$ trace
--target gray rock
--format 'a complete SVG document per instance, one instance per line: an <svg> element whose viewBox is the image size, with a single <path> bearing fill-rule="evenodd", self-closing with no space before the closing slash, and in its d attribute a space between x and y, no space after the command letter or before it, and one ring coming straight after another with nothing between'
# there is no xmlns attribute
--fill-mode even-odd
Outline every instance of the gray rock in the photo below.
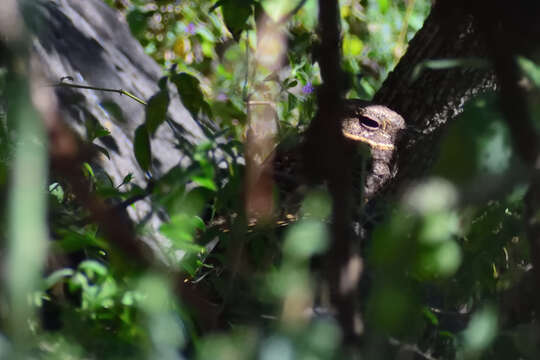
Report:
<svg viewBox="0 0 540 360"><path fill-rule="evenodd" d="M33 34L32 51L40 63L48 85L59 83L64 76L72 77L74 83L98 87L125 90L146 101L159 90L157 82L162 75L162 68L145 53L141 45L132 35L121 15L109 7L101 0L37 0L23 2L21 7L26 24ZM133 152L133 141L135 128L144 122L146 108L132 99L117 93L62 87L54 87L64 120L84 138L86 130L85 123L89 121L97 122L110 131L111 136L96 140L96 144L105 147L110 155L110 160L103 156L98 162L117 186L128 173L133 173L134 183L144 187L146 183L145 175L136 162ZM175 166L189 164L189 158L178 147L188 150L205 139L203 125L194 120L182 104L174 89L170 88L171 100L169 108L170 123L161 125L151 142L154 159L151 171L154 177L158 177ZM149 201L140 201L128 209L130 217L137 222L145 219L151 230L150 243L156 245L154 239L158 240L157 248L168 247L168 240L160 236L156 231L161 222L151 209ZM122 116L116 116L111 108L119 109Z"/></svg>

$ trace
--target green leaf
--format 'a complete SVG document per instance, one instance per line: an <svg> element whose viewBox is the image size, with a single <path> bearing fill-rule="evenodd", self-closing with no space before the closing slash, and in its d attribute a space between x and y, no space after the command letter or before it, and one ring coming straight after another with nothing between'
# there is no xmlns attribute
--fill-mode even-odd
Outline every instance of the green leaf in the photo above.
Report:
<svg viewBox="0 0 540 360"><path fill-rule="evenodd" d="M150 17L153 15L154 11L145 12L136 7L127 14L126 19L128 23L130 29L133 35L138 38L142 36L147 27L147 23Z"/></svg>
<svg viewBox="0 0 540 360"><path fill-rule="evenodd" d="M62 203L64 200L65 196L64 191L62 187L59 183L56 182L49 185L49 193L55 197L57 199L58 203Z"/></svg>
<svg viewBox="0 0 540 360"><path fill-rule="evenodd" d="M389 0L378 0L379 8L381 13L384 14L388 11L390 4Z"/></svg>
<svg viewBox="0 0 540 360"><path fill-rule="evenodd" d="M224 2L226 2L226 0L218 0L214 5L210 7L209 12L212 12L217 8L223 5Z"/></svg>
<svg viewBox="0 0 540 360"><path fill-rule="evenodd" d="M86 162L84 162L83 165L83 171L85 172L86 176L90 177L94 179L95 179L95 175L93 170L90 164Z"/></svg>
<svg viewBox="0 0 540 360"><path fill-rule="evenodd" d="M445 242L424 251L420 253L417 265L417 270L416 275L424 279L444 277L450 276L456 272L461 264L462 258L461 250L458 244L453 239Z"/></svg>
<svg viewBox="0 0 540 360"><path fill-rule="evenodd" d="M225 23L228 29L231 33L233 35L234 39L238 41L242 31L249 28L248 21L253 12L252 5L254 0L226 0L221 3L222 12Z"/></svg>
<svg viewBox="0 0 540 360"><path fill-rule="evenodd" d="M106 136L110 135L110 134L109 130L103 127L95 117L88 113L86 117L85 123L87 139L90 142L97 138Z"/></svg>
<svg viewBox="0 0 540 360"><path fill-rule="evenodd" d="M64 268L55 271L45 278L44 283L44 289L48 289L50 288L57 283L65 278L67 278L73 276L74 272L72 269L68 268Z"/></svg>
<svg viewBox="0 0 540 360"><path fill-rule="evenodd" d="M402 202L411 210L419 214L426 215L436 212L443 212L454 207L458 200L458 193L454 185L446 180L445 179L433 177L434 178L429 178L410 187L403 197Z"/></svg>
<svg viewBox="0 0 540 360"><path fill-rule="evenodd" d="M123 179L121 183L121 184L118 185L118 188L131 182L133 178L133 174L132 173L128 173Z"/></svg>
<svg viewBox="0 0 540 360"><path fill-rule="evenodd" d="M294 80L290 82L287 82L285 86L287 90L288 89L292 88L298 85L298 81L296 80Z"/></svg>
<svg viewBox="0 0 540 360"><path fill-rule="evenodd" d="M421 309L414 295L405 284L395 283L383 283L373 289L368 304L368 311L367 315L371 323L380 330L393 335L397 335L404 332L408 335L415 333L422 322Z"/></svg>
<svg viewBox="0 0 540 360"><path fill-rule="evenodd" d="M460 58L446 59L428 60L421 62L415 66L412 73L410 81L411 83L418 79L421 74L425 69L440 70L453 68L458 67L467 67L475 69L480 69L487 68L491 65L487 60L480 58L476 58Z"/></svg>
<svg viewBox="0 0 540 360"><path fill-rule="evenodd" d="M149 99L146 111L146 117L145 121L148 133L153 135L157 129L166 119L167 112L170 100L168 92L165 88L159 91Z"/></svg>
<svg viewBox="0 0 540 360"><path fill-rule="evenodd" d="M532 61L524 57L519 56L517 59L518 63L522 70L532 82L533 82L536 87L540 87L540 67Z"/></svg>
<svg viewBox="0 0 540 360"><path fill-rule="evenodd" d="M418 237L420 242L428 245L439 244L450 239L458 234L459 224L459 219L456 213L448 211L433 211L427 213L422 220L422 225L419 231Z"/></svg>
<svg viewBox="0 0 540 360"><path fill-rule="evenodd" d="M103 154L110 160L110 155L107 149L101 146L96 144L92 144L93 147Z"/></svg>
<svg viewBox="0 0 540 360"><path fill-rule="evenodd" d="M205 228L204 222L197 216L191 216L184 213L173 215L170 222L161 226L160 231L162 234L172 241L175 247L186 252L199 252L205 248L193 242L196 229L204 230Z"/></svg>
<svg viewBox="0 0 540 360"><path fill-rule="evenodd" d="M135 156L138 163L143 170L148 171L150 167L152 155L151 152L151 146L148 132L145 124L138 126L135 132L134 149Z"/></svg>
<svg viewBox="0 0 540 360"><path fill-rule="evenodd" d="M361 39L354 35L347 35L344 37L343 44L343 52L345 56L347 56L356 57L361 55L363 48L364 45Z"/></svg>
<svg viewBox="0 0 540 360"><path fill-rule="evenodd" d="M193 175L192 177L191 175L191 180L201 186L210 190L215 191L217 190L217 187L213 179L205 176Z"/></svg>
<svg viewBox="0 0 540 360"><path fill-rule="evenodd" d="M483 351L488 349L497 336L498 320L498 316L496 310L491 306L487 306L476 312L472 317L467 328L462 334L464 342L464 350L470 355L477 355ZM468 357L472 358L473 356Z"/></svg>
<svg viewBox="0 0 540 360"><path fill-rule="evenodd" d="M289 111L291 111L296 107L298 103L298 99L294 94L290 93L289 92L287 99L288 112Z"/></svg>
<svg viewBox="0 0 540 360"><path fill-rule="evenodd" d="M432 324L432 325L437 326L439 325L439 321L435 313L431 311L429 307L424 307L422 310L422 312L427 320Z"/></svg>
<svg viewBox="0 0 540 360"><path fill-rule="evenodd" d="M93 260L85 260L79 264L78 268L81 272L82 271L88 275L90 277L94 277L92 276L97 275L99 277L103 277L103 276L107 275L108 271L107 267L101 263L97 261Z"/></svg>
<svg viewBox="0 0 540 360"><path fill-rule="evenodd" d="M268 16L272 18L272 20L277 21L281 20L285 16L297 6L296 3L289 0L262 0L262 6Z"/></svg>
<svg viewBox="0 0 540 360"><path fill-rule="evenodd" d="M303 220L291 226L286 235L283 252L289 257L300 260L304 260L316 254L322 253L328 247L328 233L327 226L323 222L311 220Z"/></svg>
<svg viewBox="0 0 540 360"><path fill-rule="evenodd" d="M107 248L107 243L100 239L95 236L95 231L88 227L77 231L69 229L57 229L57 235L59 236L60 240L59 244L62 249L67 252L72 252L80 250L89 247L97 247L105 249Z"/></svg>
<svg viewBox="0 0 540 360"><path fill-rule="evenodd" d="M226 102L221 101L217 101L212 103L212 107L217 118L221 119L225 122L231 123L234 120L236 120L242 124L245 124L246 120L246 116L245 112L234 103L230 100L224 101Z"/></svg>
<svg viewBox="0 0 540 360"><path fill-rule="evenodd" d="M171 80L175 85L181 98L183 104L195 119L201 110L208 112L209 106L204 100L204 96L200 87L200 82L195 76L185 73L171 75Z"/></svg>

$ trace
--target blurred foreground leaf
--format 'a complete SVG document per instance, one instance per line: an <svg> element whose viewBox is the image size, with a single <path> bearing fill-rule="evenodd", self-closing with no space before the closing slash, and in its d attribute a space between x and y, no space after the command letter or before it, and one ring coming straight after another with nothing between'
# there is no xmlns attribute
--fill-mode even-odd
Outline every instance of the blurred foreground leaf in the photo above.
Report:
<svg viewBox="0 0 540 360"><path fill-rule="evenodd" d="M23 345L29 333L28 321L32 318L34 309L29 299L30 295L40 287L41 281L41 273L46 257L48 237L48 231L46 223L47 179L47 139L42 122L31 103L26 80L15 75L11 79L8 93L10 102L9 116L17 126L18 139L14 151L14 160L12 176L12 186L9 197L9 220L8 247L6 257L7 288L5 293L9 294L9 330L13 340L17 346Z"/></svg>

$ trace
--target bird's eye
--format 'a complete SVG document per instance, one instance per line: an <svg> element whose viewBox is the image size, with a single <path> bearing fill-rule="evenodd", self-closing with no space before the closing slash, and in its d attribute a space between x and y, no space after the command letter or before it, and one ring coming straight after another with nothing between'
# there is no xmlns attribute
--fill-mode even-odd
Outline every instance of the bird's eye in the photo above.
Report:
<svg viewBox="0 0 540 360"><path fill-rule="evenodd" d="M378 122L374 120L364 116L360 116L359 119L360 123L365 127L369 129L377 129L379 128L379 124Z"/></svg>

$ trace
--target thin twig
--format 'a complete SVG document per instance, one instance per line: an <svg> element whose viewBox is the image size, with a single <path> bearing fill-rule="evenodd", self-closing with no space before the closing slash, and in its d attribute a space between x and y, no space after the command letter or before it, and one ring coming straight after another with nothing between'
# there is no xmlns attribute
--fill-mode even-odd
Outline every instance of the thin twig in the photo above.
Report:
<svg viewBox="0 0 540 360"><path fill-rule="evenodd" d="M155 186L154 182L150 180L148 183L146 188L143 193L133 196L123 201L119 204L115 206L116 209L121 210L125 209L136 202L142 200L151 194Z"/></svg>
<svg viewBox="0 0 540 360"><path fill-rule="evenodd" d="M414 7L415 0L409 0L407 3L406 13L405 14L403 22L403 26L398 37L398 39L394 48L394 56L398 61L399 59L403 53L403 47L406 41L406 38L409 21L412 11ZM399 50L399 57L396 56L396 50Z"/></svg>
<svg viewBox="0 0 540 360"><path fill-rule="evenodd" d="M71 83L67 83L63 81L47 86L56 87L65 87L85 89L92 90L108 92L112 92L127 96L139 103L146 106L147 104L145 101L132 94L129 92L122 89L115 89L98 87L79 84Z"/></svg>

